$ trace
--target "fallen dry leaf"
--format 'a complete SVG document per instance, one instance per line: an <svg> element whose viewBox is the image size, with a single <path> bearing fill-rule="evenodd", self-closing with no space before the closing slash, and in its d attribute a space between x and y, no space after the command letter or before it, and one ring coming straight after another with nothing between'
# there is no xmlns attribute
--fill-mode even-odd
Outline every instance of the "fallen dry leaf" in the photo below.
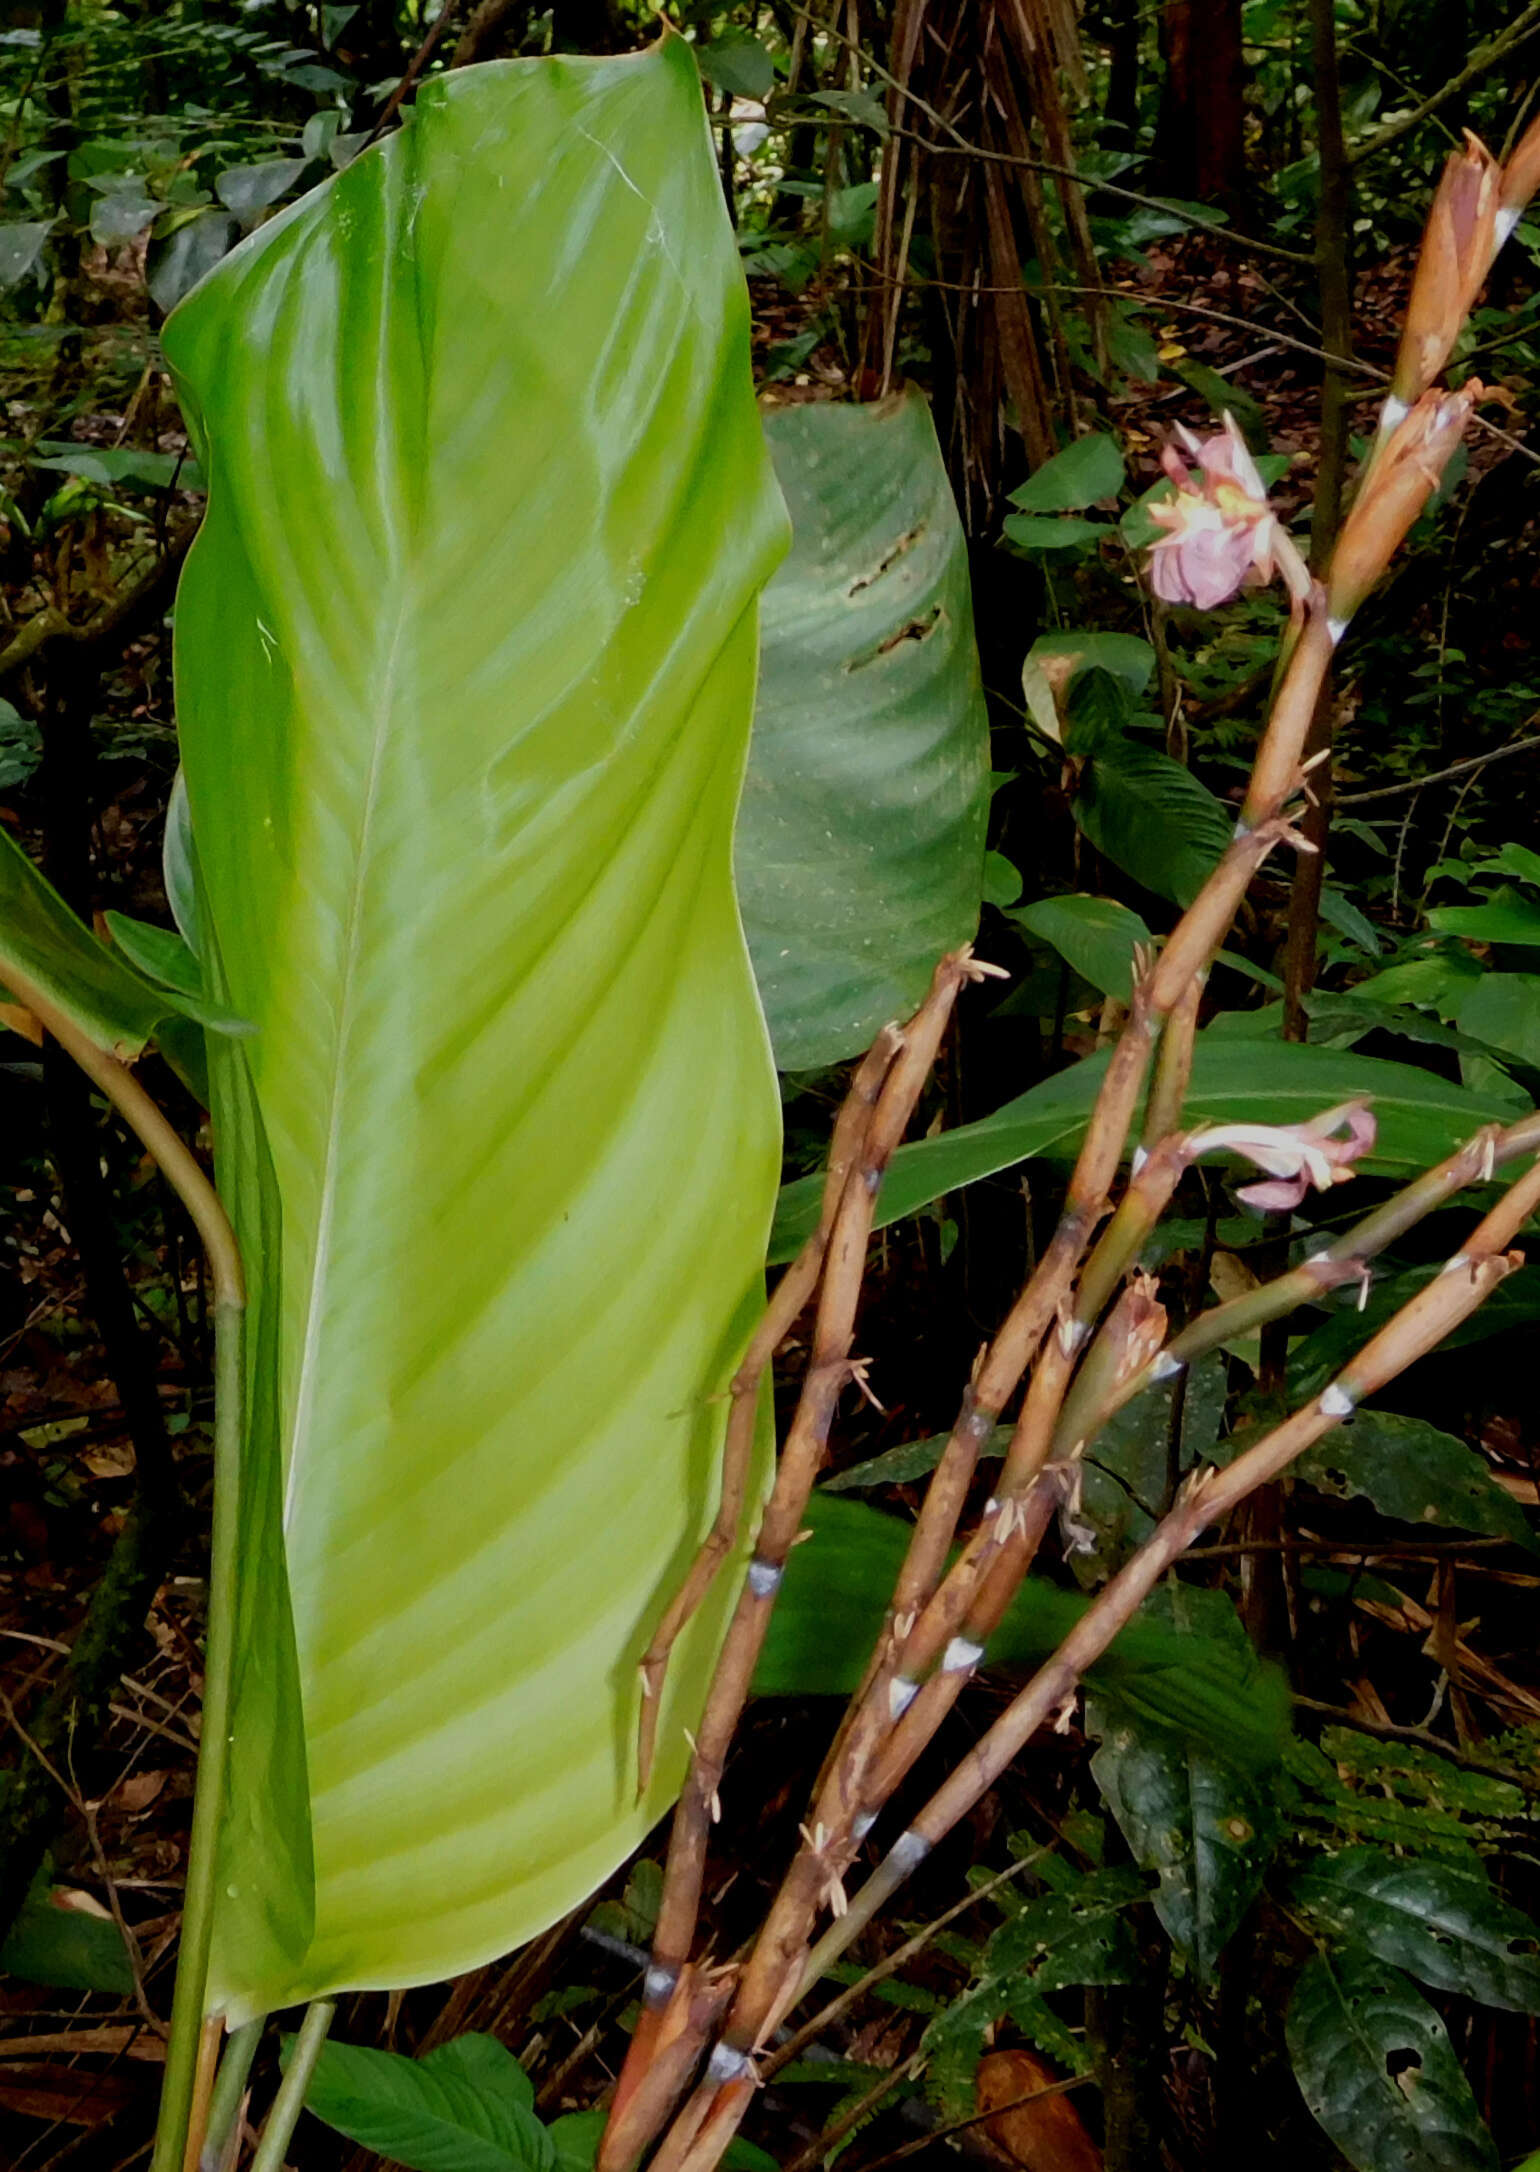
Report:
<svg viewBox="0 0 1540 2172"><path fill-rule="evenodd" d="M131 1815L140 1814L159 1796L165 1786L168 1776L164 1768L138 1772L128 1777L115 1791L112 1799L114 1806Z"/></svg>
<svg viewBox="0 0 1540 2172"><path fill-rule="evenodd" d="M1034 2101L1021 2102L1063 2080L1030 2051L1019 2049L989 2053L980 2063L976 2078L976 2099L980 2112L999 2109L982 2130L1023 2172L1103 2172L1103 2157L1068 2095L1037 2096Z"/></svg>

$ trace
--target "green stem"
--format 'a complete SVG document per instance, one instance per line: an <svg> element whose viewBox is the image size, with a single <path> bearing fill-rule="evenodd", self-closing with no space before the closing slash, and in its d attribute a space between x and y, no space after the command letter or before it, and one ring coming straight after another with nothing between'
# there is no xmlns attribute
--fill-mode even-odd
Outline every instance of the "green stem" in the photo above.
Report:
<svg viewBox="0 0 1540 2172"><path fill-rule="evenodd" d="M204 1693L196 1787L177 1976L152 2172L182 2172L192 2116L214 1910L218 1839L223 1813L230 1724L235 1619L244 1359L244 1304L228 1297L215 1308L215 1473Z"/></svg>
<svg viewBox="0 0 1540 2172"><path fill-rule="evenodd" d="M309 2084L335 2012L335 2000L317 2000L308 2007L291 2049L289 2060L255 2154L249 2172L282 2172L287 2146L303 2106Z"/></svg>
<svg viewBox="0 0 1540 2172"><path fill-rule="evenodd" d="M261 2016L233 2031L219 2067L211 2101L199 2172L219 2172L224 2162L227 2145L235 2133L253 2059L266 2021Z"/></svg>

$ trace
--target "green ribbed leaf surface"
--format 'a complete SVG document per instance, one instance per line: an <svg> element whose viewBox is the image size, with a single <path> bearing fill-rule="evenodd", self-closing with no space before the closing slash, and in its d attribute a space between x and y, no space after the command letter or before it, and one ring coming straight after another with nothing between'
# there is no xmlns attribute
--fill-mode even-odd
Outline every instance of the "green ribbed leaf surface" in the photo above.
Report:
<svg viewBox="0 0 1540 2172"><path fill-rule="evenodd" d="M499 63L425 83L407 127L247 240L177 310L164 339L206 460L211 500L176 610L179 707L207 970L254 1038L215 1053L215 1132L258 1303L232 1782L210 1998L234 2017L344 1986L391 1986L453 1974L510 1947L578 1901L648 1829L678 1784L731 1579L677 1653L652 1789L634 1802L635 1664L705 1522L730 1370L756 1298L779 1145L774 1078L731 885L731 839L754 692L758 595L786 534L751 395L745 298L688 47L670 36L634 58ZM306 1848L314 1855L314 1928L303 1927ZM266 1744L284 1749L281 1780L261 1786Z"/></svg>

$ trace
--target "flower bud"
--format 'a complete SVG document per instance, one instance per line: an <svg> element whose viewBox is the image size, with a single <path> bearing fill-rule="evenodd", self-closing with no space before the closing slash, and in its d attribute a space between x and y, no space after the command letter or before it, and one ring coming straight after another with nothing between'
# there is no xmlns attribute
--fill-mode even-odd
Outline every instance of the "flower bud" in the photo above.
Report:
<svg viewBox="0 0 1540 2172"><path fill-rule="evenodd" d="M1445 365L1490 268L1494 256L1501 170L1479 139L1467 134L1464 149L1450 155L1433 202L1422 241L1393 378L1392 399L1408 409L1434 382Z"/></svg>
<svg viewBox="0 0 1540 2172"><path fill-rule="evenodd" d="M1362 482L1337 541L1327 579L1327 614L1335 629L1345 625L1362 602L1439 485L1448 462L1462 436L1471 410L1485 392L1478 380L1471 380L1457 392L1426 391L1384 441Z"/></svg>

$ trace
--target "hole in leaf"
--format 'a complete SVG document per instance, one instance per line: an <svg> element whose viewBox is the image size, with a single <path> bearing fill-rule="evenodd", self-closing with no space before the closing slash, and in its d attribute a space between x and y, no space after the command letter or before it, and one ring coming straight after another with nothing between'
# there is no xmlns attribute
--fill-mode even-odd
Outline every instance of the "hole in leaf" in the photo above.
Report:
<svg viewBox="0 0 1540 2172"><path fill-rule="evenodd" d="M1385 2058L1386 2072L1390 2077L1399 2081L1402 2076L1420 2069L1422 2062L1420 2054L1411 2046L1401 2046L1388 2051Z"/></svg>
<svg viewBox="0 0 1540 2172"><path fill-rule="evenodd" d="M909 641L922 642L931 635L943 618L943 608L938 603L899 628L872 649L848 660L844 668L849 672L855 671L889 653Z"/></svg>
<svg viewBox="0 0 1540 2172"><path fill-rule="evenodd" d="M924 522L900 536L871 573L857 577L848 587L847 596L852 598L876 582L903 556L907 554L926 532Z"/></svg>

